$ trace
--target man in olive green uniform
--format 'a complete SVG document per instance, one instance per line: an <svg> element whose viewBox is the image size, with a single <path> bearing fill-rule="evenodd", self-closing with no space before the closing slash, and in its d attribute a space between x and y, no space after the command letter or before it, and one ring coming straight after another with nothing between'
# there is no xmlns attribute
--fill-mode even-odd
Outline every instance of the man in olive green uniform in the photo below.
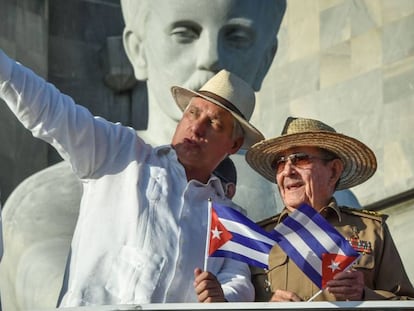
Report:
<svg viewBox="0 0 414 311"><path fill-rule="evenodd" d="M370 212L360 211L338 206L333 196L334 190L347 189L362 183L373 175L377 167L375 155L368 147L358 140L336 132L333 128L317 120L298 118L288 118L281 136L257 143L246 153L246 159L250 166L263 176L278 185L285 207L281 213L259 224L270 232L284 217L304 203L309 204L328 220L351 244L362 256L350 270L338 273L317 296L313 297L320 290L277 245L273 247L269 255L269 270L266 271L252 267L252 276L256 291L256 301L306 301L312 297L315 301L403 299L414 298L414 289L406 273L402 262L385 221L387 217Z"/></svg>

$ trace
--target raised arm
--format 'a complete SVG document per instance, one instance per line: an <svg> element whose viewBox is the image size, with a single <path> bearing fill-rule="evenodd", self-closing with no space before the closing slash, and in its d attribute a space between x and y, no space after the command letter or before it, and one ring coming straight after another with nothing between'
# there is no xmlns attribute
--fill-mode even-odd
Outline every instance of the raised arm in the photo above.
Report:
<svg viewBox="0 0 414 311"><path fill-rule="evenodd" d="M70 161L73 169L81 179L99 173L99 168L105 163L116 162L117 157L125 153L125 149L132 148L131 144L123 144L122 141L132 141L130 135L136 136L135 130L111 123L101 118L95 117L83 106L76 105L72 98L62 93L55 87L37 75L29 69L11 59L0 49L0 98L4 100L23 125L37 137L51 144L65 160Z"/></svg>

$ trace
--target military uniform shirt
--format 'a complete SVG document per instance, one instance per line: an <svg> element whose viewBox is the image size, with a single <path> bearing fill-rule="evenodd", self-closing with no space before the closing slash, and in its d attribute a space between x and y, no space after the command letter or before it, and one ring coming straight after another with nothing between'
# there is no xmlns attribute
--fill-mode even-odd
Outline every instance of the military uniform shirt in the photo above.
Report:
<svg viewBox="0 0 414 311"><path fill-rule="evenodd" d="M349 240L355 249L363 254L353 267L363 272L365 283L364 295L363 300L401 299L414 296L414 289L406 273L396 247L385 222L386 216L379 215L345 207L338 207L334 198L331 203L321 211L331 225L335 227L345 238ZM273 292L277 289L287 290L295 293L305 301L309 299L320 290L298 267L279 246L275 245L269 255L269 270L266 274L264 270L252 267L252 276L256 291L256 301L269 301ZM267 230L271 231L289 212L286 208L281 214L258 223ZM318 301L334 301L336 297L324 290L313 300Z"/></svg>

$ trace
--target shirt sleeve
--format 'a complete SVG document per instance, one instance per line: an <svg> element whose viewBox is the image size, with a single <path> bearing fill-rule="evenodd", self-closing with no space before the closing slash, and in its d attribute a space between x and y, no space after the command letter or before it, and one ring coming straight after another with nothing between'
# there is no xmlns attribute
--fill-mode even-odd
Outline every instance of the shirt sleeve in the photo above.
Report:
<svg viewBox="0 0 414 311"><path fill-rule="evenodd" d="M222 285L223 292L225 297L228 302L249 302L254 301L254 288L251 281L251 277L250 270L248 265L242 262L235 260L226 258L223 267L217 275L217 279Z"/></svg>
<svg viewBox="0 0 414 311"><path fill-rule="evenodd" d="M9 107L20 121L34 136L47 142L53 146L65 160L70 162L74 171L80 178L99 177L100 171L104 171L104 167L109 167L113 170L122 169L115 166L127 161L120 161L124 156L133 154L130 149L135 147L131 142L143 142L137 138L136 133L133 129L109 122L100 117L95 117L84 107L76 104L72 98L62 93L55 87L37 75L29 69L9 58L0 49L0 98L4 99Z"/></svg>
<svg viewBox="0 0 414 311"><path fill-rule="evenodd" d="M10 80L10 78L12 70L12 64L9 59L5 54L1 48L0 50L0 87L2 87L2 86L5 82Z"/></svg>
<svg viewBox="0 0 414 311"><path fill-rule="evenodd" d="M383 251L376 259L376 265L375 269L376 271L375 289L364 288L364 300L380 300L384 299L397 300L401 300L414 299L414 288L407 275L401 259L388 227L384 221L383 226Z"/></svg>

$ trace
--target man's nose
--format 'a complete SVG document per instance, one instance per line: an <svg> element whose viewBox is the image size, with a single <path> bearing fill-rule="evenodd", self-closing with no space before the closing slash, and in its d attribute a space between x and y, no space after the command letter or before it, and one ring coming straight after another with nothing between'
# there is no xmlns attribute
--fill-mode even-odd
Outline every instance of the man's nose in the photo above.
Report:
<svg viewBox="0 0 414 311"><path fill-rule="evenodd" d="M193 122L192 127L193 132L195 133L197 137L204 137L206 132L207 126L207 122L208 122L207 118L200 117Z"/></svg>
<svg viewBox="0 0 414 311"><path fill-rule="evenodd" d="M292 159L288 159L284 164L284 166L280 173L281 174L283 174L285 176L289 176L293 172L295 171L295 167L291 160Z"/></svg>
<svg viewBox="0 0 414 311"><path fill-rule="evenodd" d="M214 72L218 72L221 68L220 67L219 51L218 34L214 32L203 32L199 41L199 50L197 62L198 69L206 70Z"/></svg>

